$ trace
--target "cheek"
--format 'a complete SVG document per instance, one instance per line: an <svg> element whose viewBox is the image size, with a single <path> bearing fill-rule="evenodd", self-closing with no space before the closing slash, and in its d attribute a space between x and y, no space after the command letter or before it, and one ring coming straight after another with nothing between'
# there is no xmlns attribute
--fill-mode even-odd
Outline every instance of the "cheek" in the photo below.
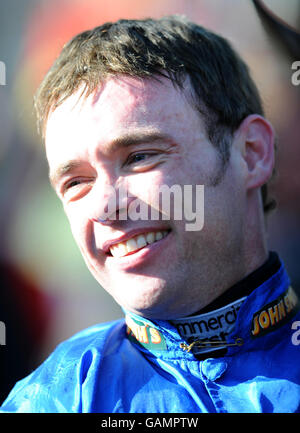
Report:
<svg viewBox="0 0 300 433"><path fill-rule="evenodd" d="M95 244L93 232L92 227L92 223L80 209L72 209L67 211L66 210L66 214L70 225L71 231L76 243L84 256L87 251L93 251L95 248Z"/></svg>
<svg viewBox="0 0 300 433"><path fill-rule="evenodd" d="M150 206L155 203L155 198L158 194L159 189L165 182L165 177L161 172L157 171L158 172L152 171L154 172L145 173L138 175L134 176L128 183L128 190L130 195L137 198L141 201L145 203Z"/></svg>
<svg viewBox="0 0 300 433"><path fill-rule="evenodd" d="M184 191L185 193L184 184L193 185L193 179L187 179L181 171L177 169L172 168L162 171L154 171L136 176L132 178L128 185L128 190L130 191L130 195L138 199L142 206L146 203L148 211L151 207L151 217L148 213L149 218L158 219L157 211L162 215L162 219L171 221L176 220L176 225L180 225L180 220L183 225L184 214L183 203L185 203Z"/></svg>

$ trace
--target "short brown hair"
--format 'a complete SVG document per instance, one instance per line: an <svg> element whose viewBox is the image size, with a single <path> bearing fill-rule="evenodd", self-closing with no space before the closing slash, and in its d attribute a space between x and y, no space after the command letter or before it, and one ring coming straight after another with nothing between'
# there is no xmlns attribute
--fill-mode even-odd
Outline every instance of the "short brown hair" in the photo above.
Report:
<svg viewBox="0 0 300 433"><path fill-rule="evenodd" d="M193 102L204 120L208 137L218 150L224 165L229 161L231 139L227 139L238 127L243 119L253 113L264 115L261 100L257 89L251 77L247 66L224 38L180 16L170 16L159 19L129 20L120 20L114 23L107 23L79 34L65 45L61 53L45 77L35 96L35 104L39 130L44 132L49 113L83 85L83 94L87 96L94 91L101 82L110 75L123 74L141 78L165 76L171 79L174 85L182 88L185 77L189 77L194 95ZM267 186L263 184L262 191L263 204L265 212L273 208L274 201L268 202Z"/></svg>

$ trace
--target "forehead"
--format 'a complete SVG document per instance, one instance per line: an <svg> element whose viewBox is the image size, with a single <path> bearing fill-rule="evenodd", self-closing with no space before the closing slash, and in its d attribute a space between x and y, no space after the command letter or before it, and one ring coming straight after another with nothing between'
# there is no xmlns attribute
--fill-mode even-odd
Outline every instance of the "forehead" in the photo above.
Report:
<svg viewBox="0 0 300 433"><path fill-rule="evenodd" d="M49 117L46 130L46 148L48 159L50 164L53 156L57 157L58 150L61 158L64 158L64 153L81 151L87 146L90 150L101 144L103 151L112 141L117 139L126 133L142 131L147 132L162 132L169 135L183 136L190 133L191 129L199 129L200 117L188 101L185 93L174 88L172 83L168 78L163 78L159 81L152 79L142 79L124 76L111 77L93 93L86 98L80 97L82 90L80 89L60 105Z"/></svg>

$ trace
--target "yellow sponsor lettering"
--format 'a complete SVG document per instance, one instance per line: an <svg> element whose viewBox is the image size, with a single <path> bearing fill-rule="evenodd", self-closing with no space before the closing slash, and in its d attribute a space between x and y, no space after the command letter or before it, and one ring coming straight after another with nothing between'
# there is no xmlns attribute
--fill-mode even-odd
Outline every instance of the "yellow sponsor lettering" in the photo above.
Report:
<svg viewBox="0 0 300 433"><path fill-rule="evenodd" d="M296 294L293 290L292 287L290 287L285 297L284 298L284 303L288 314L297 304L298 300L298 298Z"/></svg>
<svg viewBox="0 0 300 433"><path fill-rule="evenodd" d="M268 314L265 310L261 312L259 316L259 322L260 326L264 329L268 328L270 324L270 319Z"/></svg>
<svg viewBox="0 0 300 433"><path fill-rule="evenodd" d="M279 319L280 320L286 316L285 306L283 300L281 300L278 305L278 309Z"/></svg>
<svg viewBox="0 0 300 433"><path fill-rule="evenodd" d="M137 339L142 343L149 343L149 337L148 339L147 329L146 329L148 325L144 326L138 326L138 330L137 330L138 335Z"/></svg>
<svg viewBox="0 0 300 433"><path fill-rule="evenodd" d="M268 308L268 311L271 322L271 325L273 325L279 321L278 305L276 305L272 308L273 307Z"/></svg>
<svg viewBox="0 0 300 433"><path fill-rule="evenodd" d="M161 343L161 336L158 330L154 328L149 327L151 328L149 328L150 331L151 341L153 344L157 344Z"/></svg>
<svg viewBox="0 0 300 433"><path fill-rule="evenodd" d="M129 317L126 318L127 325L132 334L138 339L138 325Z"/></svg>
<svg viewBox="0 0 300 433"><path fill-rule="evenodd" d="M153 349L156 350L168 350L165 342L164 337L157 328L152 328L148 323L142 322L136 323L134 319L133 319L128 316L126 316L125 320L127 325L126 330L129 340L134 342L139 343L149 350ZM152 344L157 345L153 348Z"/></svg>
<svg viewBox="0 0 300 433"><path fill-rule="evenodd" d="M131 319L130 317L126 317L125 321L126 319L126 322L128 335L131 331L132 333L132 329L134 325L134 323Z"/></svg>
<svg viewBox="0 0 300 433"><path fill-rule="evenodd" d="M254 327L252 331L251 331L253 336L255 336L259 333L260 329L258 321L258 316L257 314L254 318L253 323L254 321Z"/></svg>
<svg viewBox="0 0 300 433"><path fill-rule="evenodd" d="M299 309L299 300L297 294L290 286L287 291L271 303L263 307L266 308L256 312L256 313L253 317L252 324L253 328L251 332L254 338L259 335L264 335L265 333L270 331L285 323L287 318L295 311L293 310Z"/></svg>
<svg viewBox="0 0 300 433"><path fill-rule="evenodd" d="M292 308L295 308L296 304L297 306L298 298L296 294L292 288L290 286L288 294L289 296L290 303L292 306Z"/></svg>
<svg viewBox="0 0 300 433"><path fill-rule="evenodd" d="M287 294L284 298L284 302L286 309L287 313L289 313L291 311L292 307L291 303L290 302L289 294Z"/></svg>

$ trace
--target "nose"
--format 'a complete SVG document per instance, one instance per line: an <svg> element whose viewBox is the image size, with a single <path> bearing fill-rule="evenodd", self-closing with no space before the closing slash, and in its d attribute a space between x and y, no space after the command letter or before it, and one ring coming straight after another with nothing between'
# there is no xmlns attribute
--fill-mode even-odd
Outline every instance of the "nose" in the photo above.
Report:
<svg viewBox="0 0 300 433"><path fill-rule="evenodd" d="M90 197L89 210L89 219L95 222L103 224L111 224L117 220L123 220L127 219L127 210L132 198L130 198L126 187L123 183L117 183L113 184L107 181L94 185L93 192Z"/></svg>

